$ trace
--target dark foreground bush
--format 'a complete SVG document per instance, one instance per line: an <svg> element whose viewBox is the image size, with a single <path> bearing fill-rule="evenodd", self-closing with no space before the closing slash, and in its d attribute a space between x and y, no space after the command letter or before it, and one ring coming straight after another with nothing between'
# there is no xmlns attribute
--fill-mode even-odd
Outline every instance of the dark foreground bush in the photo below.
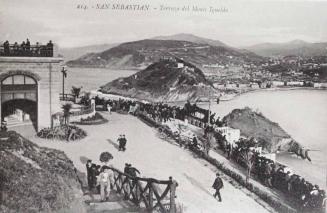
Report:
<svg viewBox="0 0 327 213"><path fill-rule="evenodd" d="M71 140L79 140L86 137L87 135L87 133L79 127L71 125L61 125L63 126L59 126L52 128L47 128L43 129L37 133L37 136L41 138L51 139L64 140L70 141Z"/></svg>
<svg viewBox="0 0 327 213"><path fill-rule="evenodd" d="M83 196L80 183L76 174L74 166L71 160L67 158L64 152L48 148L40 147L24 138L15 132L11 131L6 133L1 134L0 138L0 212L8 213L15 212L26 212L30 213L37 212L85 212L85 208L83 204L82 197Z"/></svg>

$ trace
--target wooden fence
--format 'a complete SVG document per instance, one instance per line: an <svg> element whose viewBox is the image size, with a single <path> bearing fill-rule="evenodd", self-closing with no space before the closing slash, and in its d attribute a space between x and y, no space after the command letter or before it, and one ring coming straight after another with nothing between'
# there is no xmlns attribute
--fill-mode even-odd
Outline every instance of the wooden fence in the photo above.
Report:
<svg viewBox="0 0 327 213"><path fill-rule="evenodd" d="M177 184L170 176L168 181L162 181L151 178L132 177L116 169L112 168L111 169L114 173L114 178L113 189L119 194L123 195L124 199L132 201L133 203L141 208L146 209L147 212L176 213L175 195Z"/></svg>

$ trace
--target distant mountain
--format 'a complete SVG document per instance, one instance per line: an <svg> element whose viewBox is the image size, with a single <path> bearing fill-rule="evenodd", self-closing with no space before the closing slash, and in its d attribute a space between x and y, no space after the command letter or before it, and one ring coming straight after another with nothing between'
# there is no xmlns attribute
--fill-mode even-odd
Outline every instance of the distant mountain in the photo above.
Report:
<svg viewBox="0 0 327 213"><path fill-rule="evenodd" d="M222 42L218 40L214 40L201 37L190 34L182 33L180 34L176 34L168 36L161 36L155 37L152 39L159 40L174 40L183 41L187 41L200 44L207 44L213 46L220 46L227 47L227 45Z"/></svg>
<svg viewBox="0 0 327 213"><path fill-rule="evenodd" d="M66 62L67 61L74 60L86 54L90 53L94 53L101 52L108 49L118 45L119 44L100 44L98 45L92 45L80 47L66 48L59 48L59 54L63 56Z"/></svg>
<svg viewBox="0 0 327 213"><path fill-rule="evenodd" d="M70 66L87 67L102 67L120 69L142 69L153 63L158 61L163 58L175 57L191 63L196 66L201 67L206 64L218 64L222 65L231 63L240 65L246 62L256 63L257 62L263 60L263 58L247 51L238 51L232 48L224 46L215 46L207 44L197 43L187 41L173 40L167 40L148 39L132 42L124 43L99 53L92 53L84 55L76 60L70 61L66 64Z"/></svg>
<svg viewBox="0 0 327 213"><path fill-rule="evenodd" d="M201 70L191 64L181 60L170 59L168 60L162 60L152 64L145 69L125 78L119 78L101 87L101 92L106 93L118 94L120 95L152 101L175 101L198 100L209 95L209 89L213 95L216 91L217 92L207 80Z"/></svg>
<svg viewBox="0 0 327 213"><path fill-rule="evenodd" d="M259 55L267 57L280 56L284 56L293 55L306 57L315 56L327 55L327 42L321 43L311 43L300 40L293 40L293 41L282 43L264 43L255 45L248 47L244 48L255 53Z"/></svg>

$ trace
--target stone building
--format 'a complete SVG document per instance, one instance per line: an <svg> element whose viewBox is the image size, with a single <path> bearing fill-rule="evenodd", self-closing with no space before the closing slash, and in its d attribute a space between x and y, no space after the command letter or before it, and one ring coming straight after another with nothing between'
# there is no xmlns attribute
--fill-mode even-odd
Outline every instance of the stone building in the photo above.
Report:
<svg viewBox="0 0 327 213"><path fill-rule="evenodd" d="M51 49L51 54L43 52L35 52L40 50L36 50L31 47L28 50L24 50L24 52L16 51L14 55L8 49L4 51L0 52L0 96L1 108L0 113L1 117L1 121L7 121L9 118L14 117L18 120L22 121L27 120L31 121L36 131L52 125L52 116L57 112L61 111L60 107L59 96L61 85L61 71L63 60L62 58L53 57L53 50Z"/></svg>

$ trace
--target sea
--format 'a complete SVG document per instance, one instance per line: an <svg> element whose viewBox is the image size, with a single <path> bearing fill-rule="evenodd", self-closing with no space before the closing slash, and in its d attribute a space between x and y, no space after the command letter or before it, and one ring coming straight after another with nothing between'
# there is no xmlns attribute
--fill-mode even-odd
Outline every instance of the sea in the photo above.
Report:
<svg viewBox="0 0 327 213"><path fill-rule="evenodd" d="M313 150L309 152L312 162L307 161L287 153L277 154L277 161L290 167L296 173L313 183L325 188L327 184L327 90L295 89L297 90L263 90L246 93L236 97L228 101L222 101L218 104L214 103L211 104L211 110L221 117L225 116L235 108L242 108L247 106L262 113L273 122L277 122L284 130L305 147ZM137 72L136 70L115 70L87 68L68 68L68 75L65 81L66 92L70 92L71 86L83 86L82 90L87 91L96 90L101 86L117 78L131 75ZM201 104L205 109L209 104Z"/></svg>

